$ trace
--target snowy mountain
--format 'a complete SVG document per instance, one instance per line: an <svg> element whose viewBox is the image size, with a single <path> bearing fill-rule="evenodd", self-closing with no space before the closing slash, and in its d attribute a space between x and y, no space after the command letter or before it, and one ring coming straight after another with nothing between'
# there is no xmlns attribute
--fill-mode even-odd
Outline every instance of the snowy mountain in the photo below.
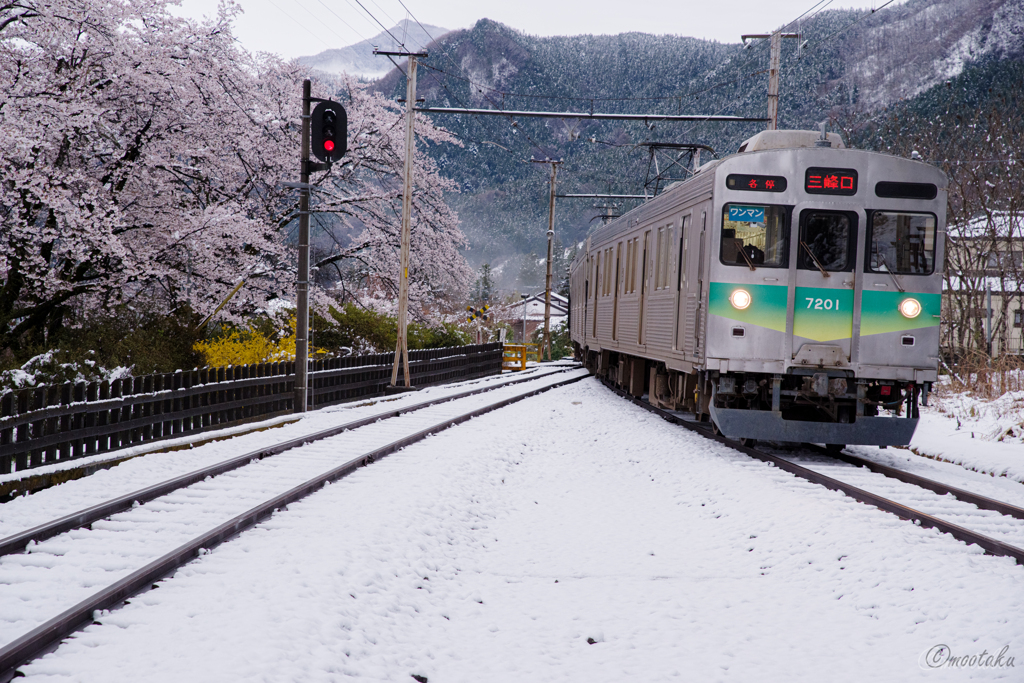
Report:
<svg viewBox="0 0 1024 683"><path fill-rule="evenodd" d="M431 50L417 90L428 106L479 107L488 109L765 116L766 108L768 41L757 42L747 51L739 46L673 35L628 34L536 37L484 18L471 28L449 32ZM780 127L810 129L826 118L857 146L889 150L892 142L871 134L871 121L892 107L912 108L920 120L948 108L950 96L982 107L995 96L993 83L1006 82L1024 56L1024 0L909 0L877 11L825 10L800 23L801 40L783 40L780 97ZM537 278L530 254L543 254L547 212L548 171L546 166L523 162L547 158L564 160L558 175L560 193L644 194L644 180L654 173L648 143L691 142L710 145L722 156L734 152L741 141L764 127L756 123L644 123L559 119L434 115L431 120L457 134L464 146L441 145L430 151L446 175L460 183L460 193L449 197L472 244L471 263L491 263L503 286ZM556 204L556 234L567 246L585 237L601 210L591 201L562 199ZM404 77L394 69L373 86L388 97L404 97ZM617 201L621 213L636 205L636 201Z"/></svg>
<svg viewBox="0 0 1024 683"><path fill-rule="evenodd" d="M367 40L343 48L324 51L316 55L299 58L299 62L325 72L337 74L345 73L372 81L383 76L393 69L392 63L385 57L376 56L372 53L375 47L388 50L400 49L399 40L409 49L422 49L434 40L448 33L448 29L425 24L422 29L417 23L403 20L387 32L383 32Z"/></svg>
<svg viewBox="0 0 1024 683"><path fill-rule="evenodd" d="M869 18L843 38L843 56L846 67L845 81L861 92L866 104L880 106L919 95L933 86L960 75L969 65L985 60L1010 58L1024 54L1024 0L912 0Z"/></svg>

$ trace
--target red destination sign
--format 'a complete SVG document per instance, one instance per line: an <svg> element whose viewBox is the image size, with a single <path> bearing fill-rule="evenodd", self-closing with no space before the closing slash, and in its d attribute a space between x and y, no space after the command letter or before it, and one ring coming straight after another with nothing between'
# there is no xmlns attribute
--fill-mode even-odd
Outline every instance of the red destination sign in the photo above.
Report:
<svg viewBox="0 0 1024 683"><path fill-rule="evenodd" d="M813 167L806 170L804 190L810 194L818 194L851 196L856 194L858 185L858 175L855 169L844 169Z"/></svg>

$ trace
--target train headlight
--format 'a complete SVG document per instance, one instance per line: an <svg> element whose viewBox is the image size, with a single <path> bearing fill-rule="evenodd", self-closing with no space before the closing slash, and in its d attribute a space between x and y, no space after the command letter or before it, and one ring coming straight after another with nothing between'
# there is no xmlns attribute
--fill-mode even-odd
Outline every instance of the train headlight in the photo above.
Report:
<svg viewBox="0 0 1024 683"><path fill-rule="evenodd" d="M730 296L730 303L737 309L742 310L748 308L752 301L752 298L749 292L743 289L736 289Z"/></svg>
<svg viewBox="0 0 1024 683"><path fill-rule="evenodd" d="M912 319L917 317L921 313L922 309L920 302L913 298L906 298L899 305L899 310L901 314L907 318Z"/></svg>

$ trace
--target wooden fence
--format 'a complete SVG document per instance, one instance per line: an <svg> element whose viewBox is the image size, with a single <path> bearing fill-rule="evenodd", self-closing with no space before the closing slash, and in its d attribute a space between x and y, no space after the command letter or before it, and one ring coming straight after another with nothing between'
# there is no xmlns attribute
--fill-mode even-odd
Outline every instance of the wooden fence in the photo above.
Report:
<svg viewBox="0 0 1024 683"><path fill-rule="evenodd" d="M129 378L109 382L77 383L37 387L4 394L0 399L0 475L161 439L178 437L280 415L294 410L295 362L282 362L215 368ZM381 395L390 383L394 354L373 355L310 361L310 409L366 397ZM412 384L418 387L501 374L502 344L496 343L461 347L409 351Z"/></svg>

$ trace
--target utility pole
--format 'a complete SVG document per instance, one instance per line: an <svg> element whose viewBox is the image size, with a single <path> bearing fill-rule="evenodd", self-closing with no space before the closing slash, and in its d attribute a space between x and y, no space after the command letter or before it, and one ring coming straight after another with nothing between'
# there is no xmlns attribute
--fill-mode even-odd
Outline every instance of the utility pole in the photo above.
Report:
<svg viewBox="0 0 1024 683"><path fill-rule="evenodd" d="M416 100L416 80L417 58L427 58L427 52L412 53L403 51L391 52L374 50L374 54L387 56L408 57L406 107L405 157L404 161L401 248L399 283L399 306L396 349L391 382L391 387L396 387L400 362L404 362L404 387L411 388L408 354L407 324L408 304L408 276L410 260L410 242L413 181L413 168L415 147L414 128L414 108Z"/></svg>
<svg viewBox="0 0 1024 683"><path fill-rule="evenodd" d="M545 163L551 165L549 209L549 224L547 232L547 261L546 272L544 329L545 343L548 361L552 361L551 352L550 319L551 303L551 292L553 249L553 242L554 232L553 228L556 187L557 168L561 161L543 160L530 160L536 163Z"/></svg>
<svg viewBox="0 0 1024 683"><path fill-rule="evenodd" d="M745 48L749 47L747 39L770 39L769 87L768 92L768 123L767 130L778 130L778 122L779 79L781 56L781 42L783 38L799 38L800 33L784 33L777 31L771 34L753 34L743 35L742 39Z"/></svg>

